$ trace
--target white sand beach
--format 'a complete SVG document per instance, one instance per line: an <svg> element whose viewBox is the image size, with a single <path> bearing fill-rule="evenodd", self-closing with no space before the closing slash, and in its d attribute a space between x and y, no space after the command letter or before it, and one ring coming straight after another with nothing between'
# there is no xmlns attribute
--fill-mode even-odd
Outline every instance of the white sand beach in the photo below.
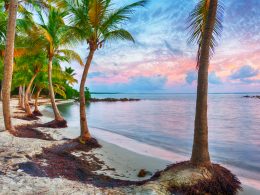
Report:
<svg viewBox="0 0 260 195"><path fill-rule="evenodd" d="M31 138L23 138L15 137L4 130L2 111L0 114L0 194L167 194L166 190L156 182L150 182L141 186L134 186L110 188L106 187L96 187L91 184L85 184L77 181L73 181L63 178L33 177L19 169L15 169L16 164L29 161L29 157L42 153L42 147L49 147L66 142L62 138L74 138L64 129L37 128L43 132L49 134L55 139L61 141L50 141ZM94 160L93 156L97 158L104 163L104 166L95 173L99 174L104 174L116 179L135 181L145 180L151 177L156 171L164 169L169 164L182 160L182 156L151 146L146 145L119 135L112 135L111 133L98 129L91 129L94 135L99 141L103 148L92 149L89 153L83 155L76 152L74 155L81 155L89 161ZM243 185L244 191L239 194L243 195L255 195L260 194L260 189L256 189L248 185ZM29 124L33 122L13 118L14 125L23 124ZM141 178L137 176L140 169L145 169L148 173L146 177ZM38 122L46 122L50 120L49 116L42 116ZM17 104L17 100L12 100L12 111L14 112ZM163 153L164 157L161 159L152 156L157 153ZM72 102L70 101L59 102L61 103ZM0 103L0 110L2 110L2 106Z"/></svg>

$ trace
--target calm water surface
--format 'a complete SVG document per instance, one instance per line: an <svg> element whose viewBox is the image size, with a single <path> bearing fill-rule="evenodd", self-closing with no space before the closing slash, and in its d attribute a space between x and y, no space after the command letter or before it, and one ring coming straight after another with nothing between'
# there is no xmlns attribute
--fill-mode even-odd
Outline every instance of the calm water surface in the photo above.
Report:
<svg viewBox="0 0 260 195"><path fill-rule="evenodd" d="M94 97L102 98L107 97L115 97L140 98L143 100L136 102L116 102L112 103L106 102L91 103L87 108L89 126L98 128L115 133L120 134L138 141L169 150L186 156L190 156L192 147L195 107L195 102L196 98L195 94L105 94L103 95L94 95ZM209 94L208 114L209 122L209 144L211 157L214 161L237 167L242 169L251 171L259 175L260 173L260 99L242 98L243 94ZM79 108L79 104L69 104L60 106L60 110L68 121L69 125L73 127L79 127L79 116L78 112Z"/></svg>

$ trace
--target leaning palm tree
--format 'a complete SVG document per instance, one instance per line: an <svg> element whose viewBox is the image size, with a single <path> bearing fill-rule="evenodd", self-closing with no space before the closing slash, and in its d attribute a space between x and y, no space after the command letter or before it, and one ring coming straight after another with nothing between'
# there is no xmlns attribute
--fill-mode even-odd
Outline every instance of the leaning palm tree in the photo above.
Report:
<svg viewBox="0 0 260 195"><path fill-rule="evenodd" d="M3 112L5 127L8 130L13 130L13 127L11 122L10 101L10 95L12 79L13 67L13 63L14 45L15 37L16 25L16 21L17 11L18 1L16 0L10 0L9 9L8 23L7 28L6 39L6 43L4 61L4 67L3 88Z"/></svg>
<svg viewBox="0 0 260 195"><path fill-rule="evenodd" d="M129 20L135 8L140 6L144 6L146 2L145 0L142 0L120 8L115 10L112 8L112 4L111 0L80 0L76 1L66 0L59 0L59 6L67 9L70 14L70 24L72 27L71 35L75 37L80 41L86 42L89 49L87 60L85 64L83 73L80 85L80 121L81 129L80 142L85 143L92 138L88 128L86 116L85 89L85 84L88 73L94 54L98 48L102 48L107 41L123 40L132 41L134 42L134 39L130 33L126 30L122 28L123 22Z"/></svg>
<svg viewBox="0 0 260 195"><path fill-rule="evenodd" d="M62 58L62 56L66 56L71 60L75 60L82 64L83 63L80 57L77 53L72 50L64 49L64 46L71 44L73 39L69 33L69 27L65 24L64 19L68 13L64 11L60 11L50 6L47 16L44 16L41 10L37 10L39 18L40 23L39 24L39 31L45 41L45 45L47 53L48 63L48 68L49 90L51 102L55 117L55 120L50 123L51 126L60 127L67 127L66 122L61 115L55 102L55 96L54 92L52 78L53 60L56 56L57 59Z"/></svg>
<svg viewBox="0 0 260 195"><path fill-rule="evenodd" d="M52 77L54 89L54 92L64 98L66 98L66 93L64 87L65 82L74 83L78 81L73 77L73 75L68 74L66 71L62 70L59 60L55 59L53 61L53 72ZM42 115L38 107L38 101L40 94L42 90L46 90L45 91L49 89L48 84L48 67L44 65L38 75L34 82L36 89L34 106L35 108L33 112L34 115L38 116Z"/></svg>
<svg viewBox="0 0 260 195"><path fill-rule="evenodd" d="M208 147L208 122L207 115L208 77L209 63L210 55L213 54L217 41L218 36L221 34L222 26L221 24L223 12L223 8L220 3L216 0L200 0L198 4L195 8L190 15L189 20L189 27L191 34L189 41L194 42L198 44L197 60L198 76L197 94L196 111L195 121L194 138L193 147L191 159L191 163L195 165L207 165L211 164L209 152Z"/></svg>
<svg viewBox="0 0 260 195"><path fill-rule="evenodd" d="M12 81L13 68L14 46L16 27L16 21L18 6L18 0L8 0L10 1L5 0L4 3L4 7L5 11L8 11L8 20L6 36L6 43L4 59L4 68L3 87L2 91L3 99L3 112L5 127L8 130L13 130L12 122L11 122L10 101L10 96ZM41 3L46 1L39 1L25 0L21 2L28 4L35 3L43 5Z"/></svg>
<svg viewBox="0 0 260 195"><path fill-rule="evenodd" d="M42 116L42 115L38 107L38 100L43 89L44 90L48 90L48 73L47 75L48 70L47 63L41 70L36 78L34 82L36 88L36 92L34 98L35 99L34 104L34 109L33 114L36 116Z"/></svg>
<svg viewBox="0 0 260 195"><path fill-rule="evenodd" d="M47 65L47 59L44 53L43 52L39 52L38 54L20 57L17 61L15 71L19 73L19 75L20 75L24 73L28 78L29 76L27 86L24 97L24 102L26 114L30 117L33 117L33 114L30 107L29 102L29 94L30 96L32 86L34 81L40 72L42 68L46 63Z"/></svg>

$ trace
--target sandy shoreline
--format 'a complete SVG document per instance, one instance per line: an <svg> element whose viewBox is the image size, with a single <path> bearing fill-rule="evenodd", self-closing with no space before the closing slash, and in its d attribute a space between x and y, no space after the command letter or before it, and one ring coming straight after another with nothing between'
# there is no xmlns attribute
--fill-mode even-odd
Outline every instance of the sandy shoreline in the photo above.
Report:
<svg viewBox="0 0 260 195"><path fill-rule="evenodd" d="M147 185L138 187L134 186L118 187L113 188L105 187L99 187L89 184L82 183L78 181L73 181L63 178L34 177L15 167L18 164L30 161L30 158L37 154L41 154L43 147L49 147L64 143L65 141L59 139L65 138L62 132L64 129L37 128L43 132L49 134L55 139L60 140L61 141L50 141L31 138L23 138L15 137L4 130L3 116L1 111L0 118L0 194L83 194L134 194L138 193L145 194L166 194L161 192L162 190L156 185ZM105 161L105 165L110 166L111 170L107 171L105 167L96 173L98 174L106 174L113 178L119 178L125 180L130 180L135 181L147 179L156 171L164 168L168 163L162 160L150 158L124 149L115 145L100 140L103 146L102 148L91 151L92 154L95 155L103 161ZM143 168L152 173L141 179L137 177L137 172ZM13 118L13 125L30 124L34 121L27 121L15 118ZM50 121L50 115L46 117L42 117L37 122L43 123ZM16 111L17 100L12 100L12 112ZM73 101L69 100L61 103L68 103ZM2 111L2 106L0 102L0 108ZM88 154L84 156L88 159ZM126 166L125 160L129 164ZM154 162L148 164L146 164L150 161ZM119 159L118 155L121 156Z"/></svg>
<svg viewBox="0 0 260 195"><path fill-rule="evenodd" d="M60 139L67 138L73 138L71 134L66 134L66 129L60 129L38 128L43 132L49 134L55 139L60 141L49 141L27 138L22 138L14 137L3 130L3 118L1 112L0 117L0 190L0 194L14 194L19 193L24 194L28 194L32 193L32 189L41 194L96 194L109 194L133 194L137 193L144 194L165 194L155 185L147 185L139 187L129 186L130 187L106 188L98 188L92 185L80 183L76 181L72 181L62 178L57 178L53 179L47 178L32 177L18 169L17 171L12 171L12 166L15 164L28 161L27 155L32 156L35 154L43 152L41 148L64 142ZM135 181L147 179L154 173L165 168L165 167L173 162L180 161L184 157L177 155L172 155L172 153L165 153L165 159L154 158L149 150L153 150L153 152L161 152L160 149L151 147L143 148L137 153L138 147L138 143L127 144L128 148L120 141L120 136L113 137L109 140L107 139L108 135L105 131L92 129L94 136L98 138L103 147L92 150L88 153L92 154L83 156L85 157L94 156L103 161L105 166L96 173L99 174L104 174L116 179ZM243 185L244 191L239 194L243 195L260 194L260 190L255 189L250 186ZM149 174L143 178L136 177L140 169L145 169ZM13 119L14 125L31 123L31 122L18 119ZM40 118L40 122L48 122L51 116L44 116ZM14 111L17 104L17 100L12 100L13 110ZM69 100L61 103L70 103L74 101ZM44 190L48 185L49 189L44 191ZM7 160L8 154L11 158ZM2 111L2 107L0 104L0 108Z"/></svg>

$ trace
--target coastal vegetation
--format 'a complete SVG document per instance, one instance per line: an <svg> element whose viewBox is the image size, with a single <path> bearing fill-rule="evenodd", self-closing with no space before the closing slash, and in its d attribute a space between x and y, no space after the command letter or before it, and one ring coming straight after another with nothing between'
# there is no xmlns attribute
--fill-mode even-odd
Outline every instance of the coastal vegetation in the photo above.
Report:
<svg viewBox="0 0 260 195"><path fill-rule="evenodd" d="M79 159L75 160L71 153L77 150L88 152L92 149L101 147L91 135L87 121L86 103L104 101L112 102L119 101L136 101L140 99L115 99L111 98L103 99L92 98L89 90L86 86L86 82L90 68L97 50L103 49L108 42L123 41L135 42L133 36L124 28L136 9L144 7L148 1L143 0L115 9L111 0L62 0L36 1L26 0L22 1L12 0L0 2L0 45L1 53L0 66L1 92L5 129L10 131L13 135L23 137L28 133L30 138L34 136L49 141L55 140L34 129L40 127L47 127L60 128L67 127L67 122L61 114L58 108L56 99L78 99L80 103L79 107L80 135L77 140L70 140L71 142L43 150L43 154L30 158L34 163L44 170L39 176L53 175L57 177L63 176L68 179L75 179L79 173L82 181L86 182L92 180L86 177L90 176L97 179L91 183L97 184L99 180L106 188L107 177L103 176L98 177L92 171L98 169L93 165L83 165ZM213 194L217 192L221 194L234 194L240 189L240 183L234 174L223 167L212 163L210 157L208 143L208 120L207 115L208 93L208 75L210 60L210 56L212 56L222 29L223 8L219 0L200 0L190 15L188 27L191 36L188 42L194 42L198 45L197 56L198 82L193 147L190 161L172 165L162 171L157 172L152 178L144 182L124 182L116 180L110 183L128 185L133 184L140 185L157 180L163 186L167 186L167 190L172 193L197 194ZM18 95L18 107L24 111L25 119L37 120L42 114L38 108L40 95L44 95L50 99L54 117L53 121L43 124L37 124L22 126L13 126L10 105L11 95ZM78 82L75 78L75 70L70 67L63 68L61 64L65 62L70 63L74 62L83 67L79 90L73 89L73 84ZM84 44L87 59L85 60L72 48L76 48L78 44ZM46 167L39 164L39 159L44 159L52 168ZM55 172L57 166L69 171ZM29 100L34 97L33 110ZM70 171L75 171L72 175ZM20 165L29 165L25 163Z"/></svg>

